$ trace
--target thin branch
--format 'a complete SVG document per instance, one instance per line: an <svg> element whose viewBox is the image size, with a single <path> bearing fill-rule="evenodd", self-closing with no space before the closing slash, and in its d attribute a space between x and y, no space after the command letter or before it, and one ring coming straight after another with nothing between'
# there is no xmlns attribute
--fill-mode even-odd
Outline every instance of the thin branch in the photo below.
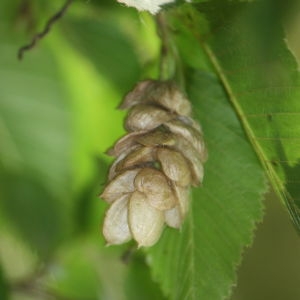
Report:
<svg viewBox="0 0 300 300"><path fill-rule="evenodd" d="M42 32L36 34L33 38L30 43L21 47L18 52L18 60L22 60L25 51L27 51L33 48L34 48L38 41L47 35L50 31L54 23L55 23L64 16L64 15L71 4L72 4L73 0L66 0L66 1L62 8L48 20Z"/></svg>
<svg viewBox="0 0 300 300"><path fill-rule="evenodd" d="M164 12L160 12L156 17L157 32L161 40L161 46L160 69L160 80L174 80L180 86L183 91L184 89L184 76L182 68L182 63L170 28L169 27L167 16Z"/></svg>

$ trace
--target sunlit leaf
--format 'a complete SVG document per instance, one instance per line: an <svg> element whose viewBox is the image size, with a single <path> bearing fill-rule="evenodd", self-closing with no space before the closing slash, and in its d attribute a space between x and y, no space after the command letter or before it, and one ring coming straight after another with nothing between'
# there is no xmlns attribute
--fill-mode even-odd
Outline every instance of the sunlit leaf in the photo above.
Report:
<svg viewBox="0 0 300 300"><path fill-rule="evenodd" d="M11 170L20 170L27 168L38 174L39 180L56 193L67 193L71 161L70 154L70 144L71 133L69 112L64 91L53 56L48 51L39 51L34 54L30 53L24 62L19 62L16 57L16 52L18 45L17 41L12 43L8 40L2 39L0 50L0 135L1 142L0 153L0 163L3 168Z"/></svg>
<svg viewBox="0 0 300 300"><path fill-rule="evenodd" d="M130 87L138 80L139 76L140 68L137 54L133 48L133 44L128 37L120 28L118 25L111 21L107 20L94 20L91 18L73 19L69 18L67 23L66 23L64 32L66 36L74 45L78 50L82 52L86 57L102 75L111 80L111 83L123 92L127 92L129 87Z"/></svg>
<svg viewBox="0 0 300 300"><path fill-rule="evenodd" d="M0 247L0 259L2 268L4 273L7 280L16 282L22 280L27 277L32 275L37 267L39 263L39 258L35 249L34 251L20 238L16 232L15 228L9 226L8 222L1 214Z"/></svg>
<svg viewBox="0 0 300 300"><path fill-rule="evenodd" d="M29 54L24 62L19 62L16 57L16 51L20 40L15 33L10 37L2 33L1 38L0 54L0 147L1 207L10 222L16 226L26 240L41 254L48 254L59 242L69 229L68 225L69 219L68 213L71 188L71 141L70 115L64 91L54 59L50 52L44 48Z"/></svg>

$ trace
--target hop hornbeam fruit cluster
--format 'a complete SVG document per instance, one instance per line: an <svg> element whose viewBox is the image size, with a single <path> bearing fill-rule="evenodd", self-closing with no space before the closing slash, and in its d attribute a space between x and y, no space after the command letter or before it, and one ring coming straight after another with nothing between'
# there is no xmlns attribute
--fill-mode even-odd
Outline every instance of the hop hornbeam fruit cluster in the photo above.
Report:
<svg viewBox="0 0 300 300"><path fill-rule="evenodd" d="M191 106L189 101L172 82L148 80L137 84L133 90L128 93L120 107L122 109L130 109L124 126L129 133L121 138L107 154L117 157L109 170L109 181L101 196L110 206L106 214L103 227L103 234L108 244L121 244L133 239L141 246L152 246L157 242L163 230L165 222L169 227L180 228L188 211L189 205L189 194L190 186L198 186L203 180L203 164L206 159L206 151L200 126L191 117Z"/></svg>

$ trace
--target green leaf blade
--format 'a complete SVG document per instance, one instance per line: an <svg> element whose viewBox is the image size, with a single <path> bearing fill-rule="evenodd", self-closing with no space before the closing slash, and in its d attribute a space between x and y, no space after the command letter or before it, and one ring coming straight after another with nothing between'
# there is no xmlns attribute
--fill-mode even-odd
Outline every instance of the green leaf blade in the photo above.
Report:
<svg viewBox="0 0 300 300"><path fill-rule="evenodd" d="M8 300L9 299L8 295L9 289L8 284L5 277L4 276L3 271L1 266L0 268L0 298L4 300Z"/></svg>
<svg viewBox="0 0 300 300"><path fill-rule="evenodd" d="M199 11L204 12L212 25L207 39L202 41L203 49L209 58L227 93L228 97L241 121L248 138L259 158L274 188L287 207L296 228L300 231L300 174L299 169L300 149L300 121L299 117L300 107L299 103L300 83L298 68L295 60L287 48L281 22L282 18L289 16L288 5L284 5L278 11L272 2L231 5L225 2L221 10L219 4L215 0L213 3L199 6ZM218 13L212 13L212 7L218 7Z"/></svg>
<svg viewBox="0 0 300 300"><path fill-rule="evenodd" d="M71 219L70 215L71 205L72 160L71 155L71 144L72 136L70 112L57 64L52 52L46 47L39 49L34 53L29 53L25 60L21 62L17 60L16 51L21 42L18 36L11 31L11 37L8 33L1 35L0 58L0 138L1 142L0 153L0 197L1 211L9 223L15 227L20 235L37 253L43 257L49 256L52 252L70 232Z"/></svg>
<svg viewBox="0 0 300 300"><path fill-rule="evenodd" d="M241 254L245 245L249 245L252 240L256 222L262 218L263 207L261 199L266 187L262 171L258 161L245 138L243 131L231 107L227 105L226 95L219 82L215 77L206 73L198 73L193 76L189 82L189 95L193 102L196 116L202 125L209 152L209 158L205 166L205 177L202 188L193 189L192 206L181 233L171 229L166 230L160 242L148 251L149 261L153 271L153 277L160 282L165 293L172 299L185 299L192 300L196 299L211 300L224 299L229 295L232 284L235 280L235 270L241 259ZM200 90L198 86L206 87Z"/></svg>
<svg viewBox="0 0 300 300"><path fill-rule="evenodd" d="M117 89L123 92L128 90L128 87L132 86L138 79L140 74L140 67L137 55L134 50L132 43L123 31L121 26L109 19L100 21L86 18L80 19L69 19L66 30L66 35L70 42L93 64L96 69L113 83Z"/></svg>
<svg viewBox="0 0 300 300"><path fill-rule="evenodd" d="M161 289L160 291L159 285L152 280L150 271L145 262L144 263L144 258L138 255L134 255L131 259L128 264L128 271L125 278L125 287L126 299L131 300L141 300L139 299L150 300L155 299L162 300L167 299L163 295Z"/></svg>

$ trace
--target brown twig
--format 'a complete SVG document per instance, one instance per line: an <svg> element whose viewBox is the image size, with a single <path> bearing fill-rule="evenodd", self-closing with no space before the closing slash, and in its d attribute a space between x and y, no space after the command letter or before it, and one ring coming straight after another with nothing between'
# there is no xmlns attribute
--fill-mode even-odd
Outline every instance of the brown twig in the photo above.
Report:
<svg viewBox="0 0 300 300"><path fill-rule="evenodd" d="M174 39L173 32L174 30L170 27L166 12L161 12L156 15L156 19L157 31L161 41L160 80L172 80L176 82L180 87L183 91L185 88L184 71L183 71L181 59Z"/></svg>
<svg viewBox="0 0 300 300"><path fill-rule="evenodd" d="M50 32L51 29L54 23L61 19L66 12L69 7L73 1L74 0L66 0L66 1L62 8L48 20L42 32L36 34L33 38L30 43L21 47L18 52L18 59L21 60L22 60L24 53L24 52L29 50L33 48L37 43L37 42Z"/></svg>

